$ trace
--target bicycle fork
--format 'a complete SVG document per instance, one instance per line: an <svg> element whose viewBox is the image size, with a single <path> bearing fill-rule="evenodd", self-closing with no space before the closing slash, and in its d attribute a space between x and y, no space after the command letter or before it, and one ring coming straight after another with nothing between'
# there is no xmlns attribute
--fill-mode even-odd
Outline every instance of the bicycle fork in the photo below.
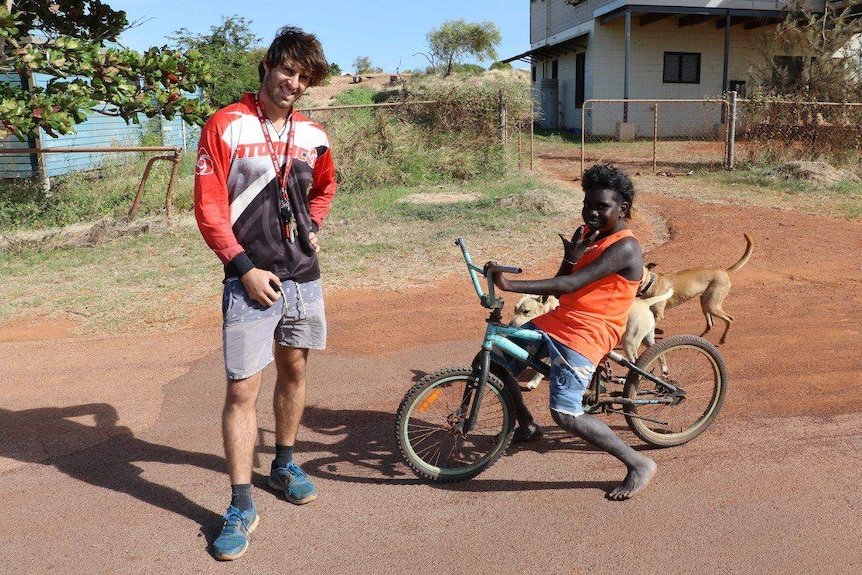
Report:
<svg viewBox="0 0 862 575"><path fill-rule="evenodd" d="M490 358L491 354L490 350L483 349L480 353L481 357L478 376L472 379L470 384L465 387L461 407L461 412L465 414L469 408L469 416L463 422L463 433L467 434L474 428L482 401L489 372L490 372Z"/></svg>

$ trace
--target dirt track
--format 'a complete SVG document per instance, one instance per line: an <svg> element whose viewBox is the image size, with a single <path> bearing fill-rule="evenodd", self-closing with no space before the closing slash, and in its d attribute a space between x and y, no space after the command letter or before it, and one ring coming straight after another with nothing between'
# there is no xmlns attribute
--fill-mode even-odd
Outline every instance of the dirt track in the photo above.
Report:
<svg viewBox="0 0 862 575"><path fill-rule="evenodd" d="M616 461L559 432L545 409L546 386L528 395L549 435L542 443L515 449L478 479L443 489L420 482L400 462L393 434L393 413L409 384L428 370L465 363L475 351L483 316L464 277L447 278L430 289L397 293L347 292L329 294L330 350L312 356L309 400L298 447L300 463L317 479L320 500L297 509L265 489L262 474L255 477L262 523L248 556L232 564L216 564L206 551L227 501L219 432L222 391L218 318L202 318L204 329L135 338L0 342L0 496L9 510L0 547L0 573L163 573L299 571L309 573L496 573L500 572L641 573L862 573L860 489L862 482L862 349L858 312L862 305L862 228L859 223L776 210L696 203L646 191L637 201L655 220L643 220L636 232L645 240L657 232L649 222L664 222L670 239L647 254L665 270L709 263L732 264L742 255L744 230L755 237L754 255L738 274L724 308L737 319L722 350L730 368L731 389L717 424L690 445L651 452L660 470L647 491L630 502L612 503L601 496L624 475ZM696 302L671 309L663 326L667 333L700 333L704 321ZM258 473L266 472L273 450L268 388L262 392ZM635 445L621 418L607 418ZM641 190L657 189L654 179L635 179ZM510 262L546 271L550 263Z"/></svg>

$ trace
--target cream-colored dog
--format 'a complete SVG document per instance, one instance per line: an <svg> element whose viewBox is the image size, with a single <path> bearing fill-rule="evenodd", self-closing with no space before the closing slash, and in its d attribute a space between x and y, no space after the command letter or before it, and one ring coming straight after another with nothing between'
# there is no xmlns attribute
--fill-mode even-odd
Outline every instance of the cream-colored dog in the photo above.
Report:
<svg viewBox="0 0 862 575"><path fill-rule="evenodd" d="M530 295L524 295L519 299L515 305L514 314L509 324L512 327L519 327L534 318L555 309L559 304L559 300L553 295L546 296Z"/></svg>
<svg viewBox="0 0 862 575"><path fill-rule="evenodd" d="M516 302L514 314L509 325L512 327L519 327L534 318L555 309L559 304L559 300L553 295L546 296L530 295L525 295ZM542 374L537 372L531 380L526 385L527 389L531 390L536 388L543 378Z"/></svg>
<svg viewBox="0 0 862 575"><path fill-rule="evenodd" d="M625 332L622 337L621 346L626 357L632 362L636 361L640 344L645 341L648 346L655 342L654 333L656 320L649 306L668 300L673 294L673 290L669 290L664 294L645 299L635 298L630 309ZM557 307L560 303L555 296L547 296L525 295L515 304L515 312L509 325L513 327L519 327L528 321ZM543 378L542 373L536 373L534 377L526 384L526 388L531 390L536 388Z"/></svg>
<svg viewBox="0 0 862 575"><path fill-rule="evenodd" d="M663 302L672 297L674 290L669 290L661 295L645 299L635 298L630 309L625 331L621 340L621 347L626 358L632 362L636 361L641 343L645 342L647 346L655 344L655 332L656 320L650 307L658 303Z"/></svg>
<svg viewBox="0 0 862 575"><path fill-rule="evenodd" d="M664 310L682 303L699 295L702 310L706 318L706 328L700 336L707 334L714 325L713 315L721 319L727 324L719 343L725 342L730 325L735 319L722 309L722 304L731 289L730 275L744 266L749 259L753 250L753 238L744 232L747 246L740 260L728 268L716 266L703 266L684 269L674 273L657 273L652 271L653 264L645 265L644 274L638 294L643 297L651 297L664 293L669 289L673 289L673 296L667 300L657 303L652 308L657 322L664 318Z"/></svg>

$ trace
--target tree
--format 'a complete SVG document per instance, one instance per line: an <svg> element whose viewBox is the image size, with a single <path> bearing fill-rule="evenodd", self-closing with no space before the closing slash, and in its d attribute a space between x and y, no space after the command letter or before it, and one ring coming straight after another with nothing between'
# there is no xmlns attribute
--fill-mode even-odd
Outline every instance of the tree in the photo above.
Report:
<svg viewBox="0 0 862 575"><path fill-rule="evenodd" d="M360 56L355 59L353 65L357 75L372 73L378 73L383 72L381 68L373 66L369 57L364 56Z"/></svg>
<svg viewBox="0 0 862 575"><path fill-rule="evenodd" d="M221 25L211 26L209 34L195 34L183 27L168 38L173 41L175 47L185 51L196 50L209 67L211 74L219 80L204 93L208 101L217 109L238 101L246 91L256 91L259 87L258 64L263 60L265 50L259 46L261 39L250 30L251 21L237 15L222 18Z"/></svg>
<svg viewBox="0 0 862 575"><path fill-rule="evenodd" d="M329 64L329 75L332 76L339 76L342 74L342 70L338 64L334 62L333 62Z"/></svg>
<svg viewBox="0 0 862 575"><path fill-rule="evenodd" d="M501 41L501 36L494 22L487 21L480 23L469 23L462 19L444 21L440 28L432 29L426 36L430 49L430 56L426 55L435 69L444 68L444 77L451 74L455 63L460 61L466 56L472 56L480 61L489 60L495 60L497 56L496 47Z"/></svg>
<svg viewBox="0 0 862 575"><path fill-rule="evenodd" d="M37 133L40 128L52 137L75 132L74 126L85 121L90 112L118 116L129 122L137 122L140 113L150 117L161 116L171 120L178 113L189 123L203 124L211 112L210 106L189 95L211 82L208 68L195 51L186 54L163 47L152 47L143 54L123 48L116 43L118 36L130 26L125 12L114 10L98 0L58 0L52 3L41 0L5 0L0 7L0 68L14 70L21 83L0 76L0 138L13 134L22 140ZM36 72L50 76L45 87L31 85L31 80Z"/></svg>
<svg viewBox="0 0 862 575"><path fill-rule="evenodd" d="M765 39L763 63L753 70L754 79L764 93L768 95L812 101L847 102L857 102L862 89L860 37L862 33L862 20L849 9L837 11L827 3L823 14L806 11L803 4L798 0L788 8L788 13L784 21L775 27L774 36Z"/></svg>

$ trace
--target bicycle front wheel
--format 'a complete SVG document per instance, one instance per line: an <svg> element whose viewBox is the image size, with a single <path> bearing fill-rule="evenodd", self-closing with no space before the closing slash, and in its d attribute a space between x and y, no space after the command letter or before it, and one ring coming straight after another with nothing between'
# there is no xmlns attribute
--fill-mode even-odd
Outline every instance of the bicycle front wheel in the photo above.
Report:
<svg viewBox="0 0 862 575"><path fill-rule="evenodd" d="M684 395L675 397L669 389L642 376L633 370L628 373L623 392L624 397L638 403L624 406L625 417L630 428L640 439L654 446L665 447L679 445L692 440L704 431L716 418L725 398L728 384L727 367L717 348L703 338L691 335L678 335L663 340L649 347L636 361L636 366L651 374L684 390Z"/></svg>
<svg viewBox="0 0 862 575"><path fill-rule="evenodd" d="M399 448L406 462L417 475L438 482L463 481L474 477L495 463L503 454L511 441L514 428L514 404L508 391L497 377L489 373L474 428L465 432L465 426L473 405L475 391L469 393L470 386L475 387L477 377L471 368L449 368L426 376L409 390L397 410L396 424Z"/></svg>

